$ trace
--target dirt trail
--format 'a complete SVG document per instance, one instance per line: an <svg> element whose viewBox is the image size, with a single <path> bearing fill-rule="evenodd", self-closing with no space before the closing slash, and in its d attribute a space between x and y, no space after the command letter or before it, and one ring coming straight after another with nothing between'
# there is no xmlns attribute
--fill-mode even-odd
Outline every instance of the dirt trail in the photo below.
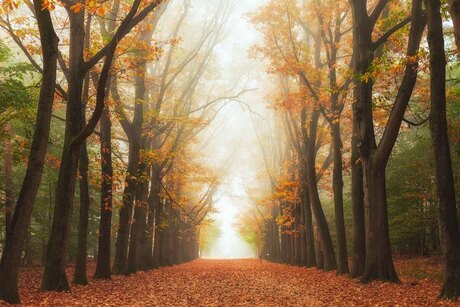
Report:
<svg viewBox="0 0 460 307"><path fill-rule="evenodd" d="M403 280L401 284L393 284L373 283L369 285L363 285L344 276L336 276L334 272L324 272L317 270L269 263L256 260L199 260L189 263L136 274L127 277L118 276L109 281L90 281L90 286L72 286L72 293L46 293L38 292L41 270L25 271L21 278L21 295L23 304L29 306L206 306L359 306L392 305L431 306L441 304L435 301L439 289L438 284L424 280Z"/></svg>

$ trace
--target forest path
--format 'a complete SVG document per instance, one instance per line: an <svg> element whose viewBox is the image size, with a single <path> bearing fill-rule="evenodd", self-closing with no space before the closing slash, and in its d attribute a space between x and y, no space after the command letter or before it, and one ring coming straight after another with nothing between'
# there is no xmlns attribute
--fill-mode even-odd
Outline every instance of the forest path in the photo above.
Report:
<svg viewBox="0 0 460 307"><path fill-rule="evenodd" d="M42 270L30 270L21 274L20 290L23 304L29 306L200 306L357 306L380 305L403 305L432 306L437 304L435 299L439 290L439 284L425 280L403 280L401 284L393 284L373 283L369 285L363 285L345 276L338 276L333 272L325 272L315 269L310 269L270 263L257 260L197 260L190 263L134 274L130 276L116 276L110 281L91 280L89 286L72 286L72 293L63 293L37 292Z"/></svg>

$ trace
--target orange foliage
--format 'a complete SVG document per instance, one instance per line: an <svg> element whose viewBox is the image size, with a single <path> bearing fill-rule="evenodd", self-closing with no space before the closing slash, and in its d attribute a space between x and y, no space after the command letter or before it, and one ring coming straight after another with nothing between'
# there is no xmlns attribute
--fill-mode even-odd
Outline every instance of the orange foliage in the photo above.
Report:
<svg viewBox="0 0 460 307"><path fill-rule="evenodd" d="M71 292L38 292L41 276L41 269L33 269L23 272L20 277L20 292L24 306L156 306L266 306L268 301L271 306L426 306L454 306L459 304L451 302L440 302L435 299L440 287L439 283L428 280L411 277L402 277L402 284L394 284L375 282L369 285L364 285L346 276L338 276L333 272L325 272L315 269L268 263L257 260L199 260L183 265L167 267L147 272L142 272L128 276L115 276L110 280L92 280L88 286L75 285ZM396 262L396 267L407 269L408 265L413 266L419 262L405 259L402 263ZM94 265L89 271L91 277L94 272ZM9 306L1 302L1 306ZM69 275L73 269L69 268Z"/></svg>

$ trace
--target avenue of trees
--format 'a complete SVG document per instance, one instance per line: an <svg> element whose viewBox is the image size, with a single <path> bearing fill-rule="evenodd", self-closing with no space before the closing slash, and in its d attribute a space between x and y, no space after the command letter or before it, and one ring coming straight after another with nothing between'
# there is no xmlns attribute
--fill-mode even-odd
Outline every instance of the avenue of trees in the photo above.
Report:
<svg viewBox="0 0 460 307"><path fill-rule="evenodd" d="M265 68L264 83L265 118L252 111L250 103L242 98L247 92L257 92L235 81L233 85L223 76L218 57L230 51L218 49L232 25L232 10L239 2L226 0L61 0L0 0L0 285L0 300L16 304L20 302L18 287L20 269L25 266L43 266L41 291L69 291L73 284L89 284L89 261L95 264L93 279L104 279L191 261L210 248L221 232L211 215L222 193L220 189L236 161L231 151L218 162L207 157L207 138L219 137L216 121L223 108L230 103L249 111L259 153L251 162L260 164L258 178L246 184L248 199L236 225L241 236L255 248L260 257L273 262L316 268L348 275L366 284L374 280L399 282L393 259L394 254L442 255L444 278L439 298L456 300L460 295L460 237L458 203L460 164L460 3L456 0L268 0L246 17L262 38L247 55ZM69 275L69 265L74 266L74 275Z"/></svg>
<svg viewBox="0 0 460 307"><path fill-rule="evenodd" d="M261 154L260 181L247 187L251 202L240 216L238 224L240 235L255 247L260 256L270 261L337 271L338 274L348 274L364 283L376 280L399 282L392 258L393 254L443 255L444 277L440 298L457 299L460 294L460 243L456 194L460 189L455 183L455 174L460 174L458 61L459 5L458 1L422 0L400 1L376 0L323 1L311 0L267 1L250 19L264 39L252 49L251 55L264 64L270 77L271 91L265 94L272 114L270 120L252 119Z"/></svg>

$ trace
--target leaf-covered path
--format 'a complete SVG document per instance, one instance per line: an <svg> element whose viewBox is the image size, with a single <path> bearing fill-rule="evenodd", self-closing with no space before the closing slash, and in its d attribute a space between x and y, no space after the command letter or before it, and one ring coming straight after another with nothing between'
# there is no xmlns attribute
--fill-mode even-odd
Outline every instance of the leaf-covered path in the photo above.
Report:
<svg viewBox="0 0 460 307"><path fill-rule="evenodd" d="M129 276L118 276L109 281L91 281L89 286L73 286L71 293L37 292L41 273L38 269L22 273L20 289L23 304L29 306L201 306L340 306L395 305L432 306L440 303L435 300L439 290L439 284L427 280L403 279L402 284L393 284L373 283L369 285L363 285L344 276L336 276L334 272L324 272L317 270L269 263L256 260L199 260L189 263L136 274Z"/></svg>

